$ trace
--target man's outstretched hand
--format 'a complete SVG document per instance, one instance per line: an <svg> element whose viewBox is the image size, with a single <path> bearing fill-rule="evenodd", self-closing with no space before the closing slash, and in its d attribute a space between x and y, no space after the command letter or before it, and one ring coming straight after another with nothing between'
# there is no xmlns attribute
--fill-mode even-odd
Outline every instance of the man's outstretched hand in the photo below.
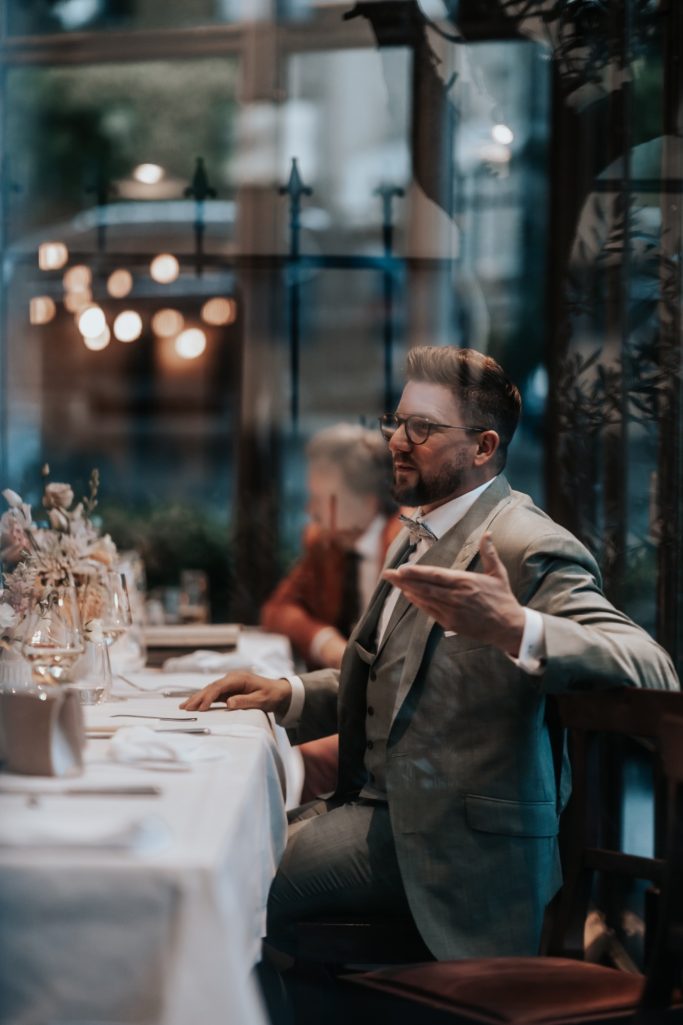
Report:
<svg viewBox="0 0 683 1025"><path fill-rule="evenodd" d="M497 553L490 534L486 533L482 537L479 548L483 572L473 572L406 563L397 569L384 571L383 577L403 592L410 602L424 611L445 629L495 646L514 657L518 655L525 624L524 610L515 597L510 587L507 572Z"/></svg>
<svg viewBox="0 0 683 1025"><path fill-rule="evenodd" d="M233 671L203 688L181 703L180 708L190 711L208 711L213 703L225 700L228 710L245 709L258 709L278 715L284 715L289 707L292 693L291 684L285 679L269 679L244 671Z"/></svg>

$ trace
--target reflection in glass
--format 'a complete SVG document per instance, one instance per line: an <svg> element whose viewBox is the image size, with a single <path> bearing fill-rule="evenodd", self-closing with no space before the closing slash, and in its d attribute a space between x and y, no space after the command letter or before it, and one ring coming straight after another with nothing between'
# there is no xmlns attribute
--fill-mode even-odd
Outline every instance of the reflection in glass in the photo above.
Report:
<svg viewBox="0 0 683 1025"><path fill-rule="evenodd" d="M72 585L48 585L35 595L33 604L27 614L22 634L22 655L33 667L34 681L39 684L61 683L68 678L69 671L84 649L82 630L75 589Z"/></svg>

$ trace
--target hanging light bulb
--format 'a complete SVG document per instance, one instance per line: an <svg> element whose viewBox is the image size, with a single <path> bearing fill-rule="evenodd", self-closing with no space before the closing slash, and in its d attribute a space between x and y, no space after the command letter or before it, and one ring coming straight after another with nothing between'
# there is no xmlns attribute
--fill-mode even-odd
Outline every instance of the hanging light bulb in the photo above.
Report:
<svg viewBox="0 0 683 1025"><path fill-rule="evenodd" d="M153 280L161 284L167 284L176 280L179 273L179 264L177 258L171 254L166 253L157 255L150 264L150 273Z"/></svg>
<svg viewBox="0 0 683 1025"><path fill-rule="evenodd" d="M502 145L510 145L514 139L514 133L505 123L497 123L491 127L491 135L494 141Z"/></svg>
<svg viewBox="0 0 683 1025"><path fill-rule="evenodd" d="M79 314L92 304L92 293L89 288L82 292L67 292L63 300L65 309L74 314Z"/></svg>
<svg viewBox="0 0 683 1025"><path fill-rule="evenodd" d="M102 334L106 326L106 322L104 313L100 307L96 305L89 305L82 311L78 317L78 329L83 336L89 338L95 338Z"/></svg>
<svg viewBox="0 0 683 1025"><path fill-rule="evenodd" d="M92 281L92 273L89 267L85 265L74 265L67 270L63 276L63 283L65 290L72 292L83 292L89 289Z"/></svg>
<svg viewBox="0 0 683 1025"><path fill-rule="evenodd" d="M171 337L178 334L182 329L184 325L184 318L180 312L171 308L164 308L156 312L152 319L152 328L156 335L160 337Z"/></svg>
<svg viewBox="0 0 683 1025"><path fill-rule="evenodd" d="M221 326L233 323L236 318L237 308L235 300L226 298L216 297L206 301L202 307L201 312L201 317L205 322L214 326Z"/></svg>
<svg viewBox="0 0 683 1025"><path fill-rule="evenodd" d="M151 185L157 184L164 176L164 168L158 164L152 163L143 163L136 166L132 173L133 178L141 183Z"/></svg>
<svg viewBox="0 0 683 1025"><path fill-rule="evenodd" d="M50 241L41 243L38 250L38 257L39 269L47 271L61 269L67 262L69 257L68 248L64 243L56 241Z"/></svg>
<svg viewBox="0 0 683 1025"><path fill-rule="evenodd" d="M30 299L29 310L29 319L31 324L36 325L41 325L50 322L54 317L56 313L56 305L50 296L36 296Z"/></svg>
<svg viewBox="0 0 683 1025"><path fill-rule="evenodd" d="M117 298L123 298L129 294L133 285L133 278L131 273L122 267L113 271L109 276L107 280L107 290L112 297Z"/></svg>
<svg viewBox="0 0 683 1025"><path fill-rule="evenodd" d="M135 311L131 310L127 310L120 313L116 318L114 322L113 329L115 337L121 342L128 343L135 341L140 335L142 331L142 321L140 315Z"/></svg>
<svg viewBox="0 0 683 1025"><path fill-rule="evenodd" d="M177 355L186 360L194 359L200 356L206 348L206 335L200 328L192 328L184 331L178 336L175 342L175 348Z"/></svg>
<svg viewBox="0 0 683 1025"><path fill-rule="evenodd" d="M107 324L105 325L104 331L99 335L95 337L83 337L84 344L90 351L101 351L109 345L111 338L111 332Z"/></svg>

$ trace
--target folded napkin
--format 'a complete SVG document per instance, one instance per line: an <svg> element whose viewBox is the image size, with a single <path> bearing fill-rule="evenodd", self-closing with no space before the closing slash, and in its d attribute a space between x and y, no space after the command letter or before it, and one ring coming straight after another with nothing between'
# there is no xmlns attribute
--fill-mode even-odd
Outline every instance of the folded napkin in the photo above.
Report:
<svg viewBox="0 0 683 1025"><path fill-rule="evenodd" d="M293 671L291 647L288 639L281 635L257 631L241 631L237 650L229 652L219 652L207 649L201 649L176 657L167 659L163 666L164 672L184 672L223 673L237 669L246 669L273 678L289 674Z"/></svg>
<svg viewBox="0 0 683 1025"><path fill-rule="evenodd" d="M252 662L243 654L236 652L223 653L204 649L199 649L185 655L169 658L163 663L162 670L165 673L194 672L209 673L224 673L236 669L252 670Z"/></svg>
<svg viewBox="0 0 683 1025"><path fill-rule="evenodd" d="M69 805L68 812L62 807L52 810L39 803L36 808L19 808L3 815L3 826L0 836L0 846L31 847L90 848L116 850L156 850L167 845L169 838L169 831L165 822L156 815L143 816L122 810L117 813L110 808L99 810L89 807L87 811L81 806Z"/></svg>
<svg viewBox="0 0 683 1025"><path fill-rule="evenodd" d="M145 726L126 726L117 730L109 745L108 754L113 761L128 763L173 763L186 764L225 757L226 752L219 747L207 743L207 737L157 732Z"/></svg>
<svg viewBox="0 0 683 1025"><path fill-rule="evenodd" d="M240 669L255 673L268 678L278 678L292 671L291 665L284 664L281 657L264 655L260 657L250 658L242 652L222 653L200 649L186 655L170 658L163 663L162 670L164 674L173 673L199 673L217 675Z"/></svg>

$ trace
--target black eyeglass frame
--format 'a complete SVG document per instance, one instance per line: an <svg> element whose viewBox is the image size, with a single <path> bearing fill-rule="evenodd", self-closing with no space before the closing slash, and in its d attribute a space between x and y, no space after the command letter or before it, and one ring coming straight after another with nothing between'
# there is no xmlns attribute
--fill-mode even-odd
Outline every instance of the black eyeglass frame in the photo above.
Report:
<svg viewBox="0 0 683 1025"><path fill-rule="evenodd" d="M473 427L457 425L452 425L434 422L424 417L415 414L405 417L401 417L396 414L384 414L378 417L379 428L385 440L389 441L399 428L403 425L407 437L411 444L416 445L424 444L429 438L433 428L462 430L473 433L481 433L487 429L482 427ZM410 421L418 420L427 425L427 432L425 438L416 441L411 434ZM393 421L397 426L387 434L384 429L388 427L388 421Z"/></svg>

